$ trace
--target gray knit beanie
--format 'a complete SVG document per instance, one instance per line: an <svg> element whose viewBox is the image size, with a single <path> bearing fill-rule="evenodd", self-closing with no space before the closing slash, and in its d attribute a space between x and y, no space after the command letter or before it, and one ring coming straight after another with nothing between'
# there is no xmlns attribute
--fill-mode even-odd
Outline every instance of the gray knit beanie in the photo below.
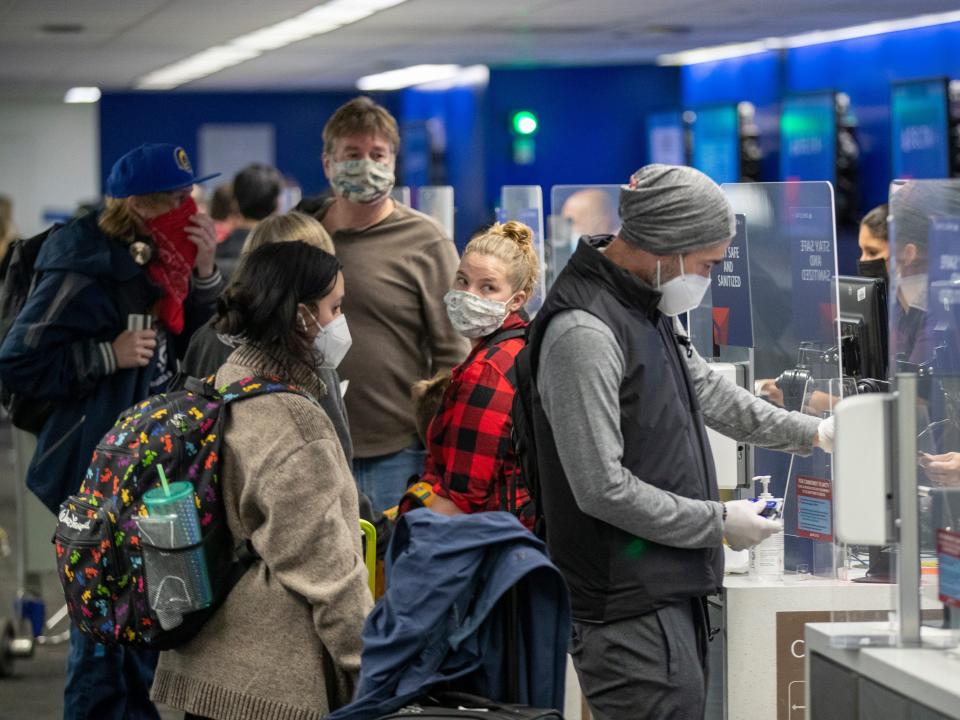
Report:
<svg viewBox="0 0 960 720"><path fill-rule="evenodd" d="M718 185L700 171L689 167L652 164L641 168L631 176L629 185L621 186L619 208L622 225L620 234L628 243L656 255L668 255L687 252L730 239L735 233L735 217L732 207Z"/></svg>

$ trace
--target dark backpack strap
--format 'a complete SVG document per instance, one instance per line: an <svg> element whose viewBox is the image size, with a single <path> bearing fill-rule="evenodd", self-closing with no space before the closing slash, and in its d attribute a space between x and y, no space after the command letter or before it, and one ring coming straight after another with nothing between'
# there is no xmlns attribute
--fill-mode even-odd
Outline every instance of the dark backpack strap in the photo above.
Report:
<svg viewBox="0 0 960 720"><path fill-rule="evenodd" d="M183 386L183 390L208 398L213 399L217 398L218 393L213 383L214 376L209 376L205 378L200 378L188 376L185 381Z"/></svg>
<svg viewBox="0 0 960 720"><path fill-rule="evenodd" d="M522 328L501 329L484 339L484 346L489 348L501 342L517 338L525 337L527 332L526 326Z"/></svg>
<svg viewBox="0 0 960 720"><path fill-rule="evenodd" d="M220 389L214 386L215 376L211 375L205 378L188 377L184 386L185 390L205 397L222 399L225 406L233 402L275 393L286 392L302 396L315 402L311 395L295 385L283 382L277 378L263 377L256 377L232 383ZM254 562L260 558L249 539L243 539L234 544L234 553L237 559L225 581L228 589L233 587ZM223 422L226 413L221 411L218 424Z"/></svg>
<svg viewBox="0 0 960 720"><path fill-rule="evenodd" d="M502 329L487 337L484 341L484 348L488 349L501 342L518 338L525 338L527 333L527 328L513 328L511 329ZM505 374L505 378L516 391L517 386L515 370L513 364Z"/></svg>
<svg viewBox="0 0 960 720"><path fill-rule="evenodd" d="M517 515L516 494L518 487L516 479L516 473L513 473L508 481L500 490L500 509ZM502 329L487 338L484 345L489 348L498 343L517 338L525 338L527 333L527 327L522 328ZM517 390L515 363L505 372L505 378L514 390Z"/></svg>

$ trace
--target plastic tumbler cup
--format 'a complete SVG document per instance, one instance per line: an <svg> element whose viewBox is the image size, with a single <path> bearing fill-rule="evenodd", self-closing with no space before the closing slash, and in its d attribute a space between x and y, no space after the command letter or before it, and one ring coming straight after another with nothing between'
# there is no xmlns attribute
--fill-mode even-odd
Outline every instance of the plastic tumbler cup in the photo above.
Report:
<svg viewBox="0 0 960 720"><path fill-rule="evenodd" d="M199 546L202 534L194 498L194 489L191 483L180 481L169 484L169 494L162 488L156 488L145 493L143 499L149 516L138 521L143 542L144 560L150 606L157 614L165 630L180 624L183 613L209 606L213 598L203 548Z"/></svg>

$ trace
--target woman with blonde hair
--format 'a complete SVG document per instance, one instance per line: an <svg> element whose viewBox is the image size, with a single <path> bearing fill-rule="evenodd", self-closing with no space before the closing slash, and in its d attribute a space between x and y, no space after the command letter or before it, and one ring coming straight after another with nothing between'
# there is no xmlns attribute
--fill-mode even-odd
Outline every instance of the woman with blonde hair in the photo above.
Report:
<svg viewBox="0 0 960 720"><path fill-rule="evenodd" d="M279 241L300 240L316 246L333 255L334 248L331 238L320 222L308 215L294 211L281 215L275 215L260 221L247 238L242 249L242 255L247 255L256 249L266 244Z"/></svg>
<svg viewBox="0 0 960 720"><path fill-rule="evenodd" d="M474 237L465 248L452 287L444 299L453 327L472 342L472 350L466 360L452 370L450 382L427 432L427 457L422 480L433 485L436 496L431 507L434 511L449 515L493 510L512 510L527 527L532 528L533 509L520 477L520 468L510 440L511 410L515 389L509 377L517 355L525 344L524 331L530 320L522 310L532 295L539 275L539 261L533 246L531 228L516 221L495 225Z"/></svg>
<svg viewBox="0 0 960 720"><path fill-rule="evenodd" d="M273 243L289 241L302 241L319 248L330 254L334 254L333 244L329 235L320 222L309 216L298 212L292 212L282 215L272 216L262 220L250 234L244 244L237 270L243 265L243 259L260 247ZM187 377L206 377L215 373L242 339L231 337L219 332L214 326L216 316L196 332L186 352L176 383L181 388ZM326 390L319 399L320 404L326 412L334 426L347 459L352 462L353 450L344 401L340 389L340 378L335 367L343 356L335 357L330 353L316 371ZM336 304L338 311L343 294L341 290ZM338 332L345 332L349 341L349 331L344 327Z"/></svg>

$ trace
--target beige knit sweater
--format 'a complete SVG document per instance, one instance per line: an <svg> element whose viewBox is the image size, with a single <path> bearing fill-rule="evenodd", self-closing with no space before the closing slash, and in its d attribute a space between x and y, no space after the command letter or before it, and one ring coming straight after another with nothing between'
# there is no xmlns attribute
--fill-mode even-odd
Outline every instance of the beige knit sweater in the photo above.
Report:
<svg viewBox="0 0 960 720"><path fill-rule="evenodd" d="M230 406L224 432L223 485L228 524L235 539L249 538L260 557L197 636L180 649L161 653L152 693L153 700L214 720L315 720L350 700L360 663L362 622L373 605L361 556L357 491L332 424L320 406L303 397L284 393L256 397ZM283 375L316 396L327 390L311 372L284 373L263 353L247 345L237 349L217 373L217 386L257 374Z"/></svg>

